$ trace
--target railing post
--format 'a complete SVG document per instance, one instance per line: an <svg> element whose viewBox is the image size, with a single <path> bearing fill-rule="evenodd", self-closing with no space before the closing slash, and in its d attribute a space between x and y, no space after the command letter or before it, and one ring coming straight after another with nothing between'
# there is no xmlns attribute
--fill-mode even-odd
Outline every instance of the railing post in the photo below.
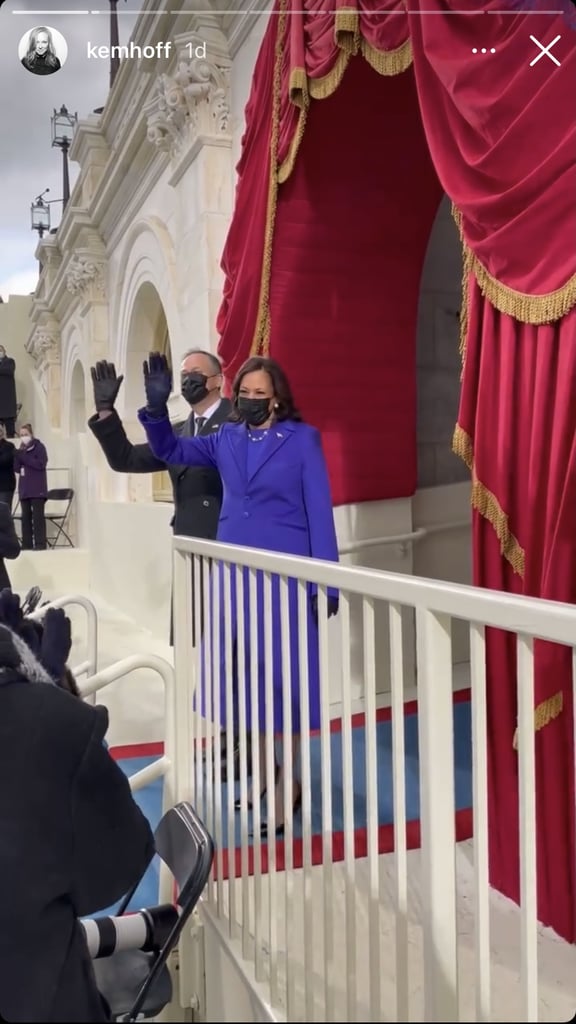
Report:
<svg viewBox="0 0 576 1024"><path fill-rule="evenodd" d="M456 908L454 758L451 630L449 617L419 608L416 612L417 637L419 758L423 927L424 951L424 1022L458 1022L458 972Z"/></svg>
<svg viewBox="0 0 576 1024"><path fill-rule="evenodd" d="M192 802L192 749L193 741L192 718L192 704L196 681L196 664L194 654L192 619L193 599L192 595L193 575L192 556L174 547L173 558L173 614L175 679L173 708L166 710L172 720L166 723L167 739L173 729L174 746L173 759L174 799L176 803L185 800Z"/></svg>
<svg viewBox="0 0 576 1024"><path fill-rule="evenodd" d="M196 661L194 649L193 608L193 561L196 556L177 549L177 537L174 542L173 555L173 618L175 682L171 707L167 707L166 743L171 742L173 765L174 802L188 801L194 804L193 753L194 736L192 714L193 697L197 683ZM193 951L194 947L193 928L186 927L181 936L178 949L178 962L180 966L178 973L178 1004L175 996L167 1010L171 1021L186 1020L195 998L195 992L200 991L205 979L195 974ZM196 600L202 600L202 595L196 594ZM196 642L201 643L198 636Z"/></svg>

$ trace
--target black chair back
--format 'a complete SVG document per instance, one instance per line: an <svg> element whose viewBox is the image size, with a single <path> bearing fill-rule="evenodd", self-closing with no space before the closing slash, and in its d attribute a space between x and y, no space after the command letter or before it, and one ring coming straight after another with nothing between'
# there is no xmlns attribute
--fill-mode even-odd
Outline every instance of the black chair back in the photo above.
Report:
<svg viewBox="0 0 576 1024"><path fill-rule="evenodd" d="M45 519L53 525L56 530L55 536L48 541L49 548L64 547L74 547L73 542L67 531L67 527L72 503L75 493L73 489L69 488L53 488L48 491L46 498L48 509L45 513ZM65 503L65 508L61 511L51 511L49 503ZM63 541L62 545L59 540Z"/></svg>
<svg viewBox="0 0 576 1024"><path fill-rule="evenodd" d="M74 492L73 489L67 488L53 488L48 491L47 496L47 501L58 501L62 502L67 501L71 502L74 496Z"/></svg>
<svg viewBox="0 0 576 1024"><path fill-rule="evenodd" d="M186 803L181 803L170 810L161 820L155 833L156 851L173 875L178 886L179 893L177 901L183 911L189 902L197 902L205 886L213 862L214 850L212 839L190 805Z"/></svg>
<svg viewBox="0 0 576 1024"><path fill-rule="evenodd" d="M179 890L177 901L180 911L180 916L155 960L151 970L139 992L127 1020L136 1021L145 1001L147 995L164 968L170 955L177 944L183 929L195 908L208 881L214 857L214 842L190 804L182 802L166 812L155 831L156 851L173 875Z"/></svg>

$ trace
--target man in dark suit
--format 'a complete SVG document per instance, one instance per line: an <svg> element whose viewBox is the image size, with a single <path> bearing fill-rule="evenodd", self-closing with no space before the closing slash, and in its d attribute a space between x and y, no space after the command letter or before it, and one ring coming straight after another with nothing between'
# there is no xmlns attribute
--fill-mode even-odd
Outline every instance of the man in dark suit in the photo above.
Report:
<svg viewBox="0 0 576 1024"><path fill-rule="evenodd" d="M88 425L101 447L111 468L117 472L131 474L147 474L169 470L174 496L174 516L171 524L176 535L215 539L222 498L222 484L217 470L192 467L168 467L154 456L147 443L132 445L114 407L124 376L117 376L113 363L100 362L92 370L96 414L89 419ZM200 350L192 350L184 356L181 366L181 392L191 408L190 416L182 423L176 425L175 429L184 436L212 434L226 421L231 411L231 403L221 396L222 372L219 360L213 354Z"/></svg>
<svg viewBox="0 0 576 1024"><path fill-rule="evenodd" d="M117 376L114 364L103 361L91 369L96 412L87 423L101 447L111 468L117 472L131 474L145 474L168 471L171 477L174 499L174 515L171 523L174 534L213 540L216 536L222 499L222 486L219 474L215 469L185 466L181 467L168 466L156 458L147 443L132 445L114 406L124 377ZM184 355L181 365L181 392L191 409L189 417L182 423L176 424L174 429L184 436L210 435L227 420L232 408L231 403L220 395L223 381L221 364L215 355L203 350L193 348ZM222 770L226 765L225 733L222 737Z"/></svg>

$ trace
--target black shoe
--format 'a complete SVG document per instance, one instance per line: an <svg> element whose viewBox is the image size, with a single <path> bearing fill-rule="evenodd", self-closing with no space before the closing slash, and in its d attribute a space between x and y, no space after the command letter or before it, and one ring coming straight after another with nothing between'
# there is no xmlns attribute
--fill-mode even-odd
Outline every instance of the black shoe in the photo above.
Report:
<svg viewBox="0 0 576 1024"><path fill-rule="evenodd" d="M221 759L220 778L222 782L228 782L228 776L227 737L225 731L221 731ZM234 781L240 781L240 748L239 739L235 736L233 751L233 775ZM249 778L251 773L251 741L249 735L246 739L246 746L248 773ZM207 751L204 752L203 759L205 764L207 760Z"/></svg>
<svg viewBox="0 0 576 1024"><path fill-rule="evenodd" d="M302 799L301 789L295 800L293 806L293 817L301 807ZM285 832L285 822L276 825L275 831L275 835L279 837L283 836ZM266 820L261 821L260 834L263 838L268 836L268 825ZM249 833L251 838L254 838L254 833L253 831Z"/></svg>

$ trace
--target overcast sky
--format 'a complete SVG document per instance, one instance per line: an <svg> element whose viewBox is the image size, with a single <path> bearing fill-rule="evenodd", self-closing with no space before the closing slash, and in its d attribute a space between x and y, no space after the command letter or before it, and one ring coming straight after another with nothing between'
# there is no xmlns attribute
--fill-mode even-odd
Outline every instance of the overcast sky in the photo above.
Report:
<svg viewBox="0 0 576 1024"><path fill-rule="evenodd" d="M90 4L66 0L7 0L0 9L0 296L6 301L9 294L27 294L35 288L38 276L37 263L33 255L39 237L30 228L30 204L38 194L50 187L47 199L60 199L62 195L62 160L60 150L51 147L51 114L63 104L82 119L104 104L108 90L109 68L106 61L87 61L86 40L100 45L109 43L108 0L90 0ZM44 24L61 32L68 44L68 58L62 69L51 76L35 76L21 66L18 55L18 45L22 35L34 27ZM127 42L143 0L125 0L119 4L121 42ZM51 12L91 6L103 12L95 15L69 14L30 14L31 11ZM61 213L60 203L51 207L52 227L58 226ZM71 164L71 185L77 174L76 165Z"/></svg>

